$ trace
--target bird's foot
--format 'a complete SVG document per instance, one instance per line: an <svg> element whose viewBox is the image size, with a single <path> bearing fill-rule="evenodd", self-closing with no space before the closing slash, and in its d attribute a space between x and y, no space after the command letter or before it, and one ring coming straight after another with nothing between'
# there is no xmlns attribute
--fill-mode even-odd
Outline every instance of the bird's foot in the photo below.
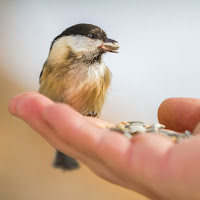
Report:
<svg viewBox="0 0 200 200"><path fill-rule="evenodd" d="M98 119L98 114L95 112L91 112L86 116L97 117Z"/></svg>

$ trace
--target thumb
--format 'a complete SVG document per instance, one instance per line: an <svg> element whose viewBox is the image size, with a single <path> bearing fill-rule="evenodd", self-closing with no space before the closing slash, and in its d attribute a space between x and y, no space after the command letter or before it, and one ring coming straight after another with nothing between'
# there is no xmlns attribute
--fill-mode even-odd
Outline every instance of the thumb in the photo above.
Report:
<svg viewBox="0 0 200 200"><path fill-rule="evenodd" d="M182 132L186 130L193 131L197 125L200 121L200 99L190 98L169 98L164 101L160 106L158 110L158 119L160 123L165 125L167 129L171 129L177 131Z"/></svg>

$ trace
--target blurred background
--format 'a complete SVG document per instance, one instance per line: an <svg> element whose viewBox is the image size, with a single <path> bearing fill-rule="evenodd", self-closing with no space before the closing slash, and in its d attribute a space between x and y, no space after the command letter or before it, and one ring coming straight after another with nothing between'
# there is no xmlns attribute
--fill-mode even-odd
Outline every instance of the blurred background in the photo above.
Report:
<svg viewBox="0 0 200 200"><path fill-rule="evenodd" d="M38 1L0 0L0 90L1 94L0 105L0 199L7 200L39 200L70 199L76 200L91 199L113 199L117 200L128 199L146 200L148 199L138 194L106 182L95 175L82 165L81 170L70 173L63 173L50 167L55 150L21 120L15 118L8 113L7 106L10 99L18 93L28 91L38 91L38 78L44 62L47 57L52 40L66 28L77 23L91 23L99 26L104 29L109 37L118 41L121 47L118 54L106 54L103 58L113 74L112 84L101 118L115 124L121 121L130 120L137 120L149 123L157 122L157 109L163 100L170 97L200 97L198 90L200 83L199 75L200 71L200 0L171 0L165 1L131 0L117 1L111 0L91 1L87 0L83 1Z"/></svg>

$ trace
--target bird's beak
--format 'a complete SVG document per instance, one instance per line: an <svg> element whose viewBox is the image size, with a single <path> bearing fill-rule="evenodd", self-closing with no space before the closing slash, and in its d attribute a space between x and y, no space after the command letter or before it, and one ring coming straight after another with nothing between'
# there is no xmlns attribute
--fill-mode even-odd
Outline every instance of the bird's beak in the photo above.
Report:
<svg viewBox="0 0 200 200"><path fill-rule="evenodd" d="M103 43L100 48L104 51L107 52L119 53L117 51L119 48L120 47L117 41L107 38L106 42Z"/></svg>

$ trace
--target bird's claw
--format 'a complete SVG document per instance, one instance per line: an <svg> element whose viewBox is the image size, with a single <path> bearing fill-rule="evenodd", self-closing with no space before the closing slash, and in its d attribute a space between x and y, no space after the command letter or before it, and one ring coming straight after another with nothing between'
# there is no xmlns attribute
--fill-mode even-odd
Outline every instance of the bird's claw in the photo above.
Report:
<svg viewBox="0 0 200 200"><path fill-rule="evenodd" d="M95 117L98 118L98 114L95 112L90 112L90 114L89 112L87 116Z"/></svg>

